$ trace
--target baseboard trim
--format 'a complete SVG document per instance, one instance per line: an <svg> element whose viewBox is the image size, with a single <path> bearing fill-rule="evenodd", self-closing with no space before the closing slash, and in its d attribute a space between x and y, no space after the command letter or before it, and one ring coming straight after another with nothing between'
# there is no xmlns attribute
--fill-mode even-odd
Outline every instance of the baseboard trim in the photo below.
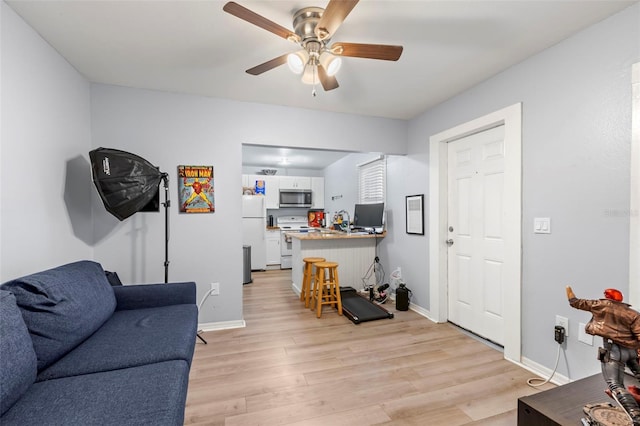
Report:
<svg viewBox="0 0 640 426"><path fill-rule="evenodd" d="M563 385L571 382L571 380L567 377L558 373L557 370L554 374L552 369L550 369L529 359L525 357L521 357L521 362L515 362L511 360L510 361L523 368L537 375L546 380L553 373L553 377L549 381L554 384L559 385Z"/></svg>
<svg viewBox="0 0 640 426"><path fill-rule="evenodd" d="M208 331L226 330L227 329L243 328L246 327L246 322L243 320L236 321L226 321L210 323L198 323L198 330L207 332Z"/></svg>
<svg viewBox="0 0 640 426"><path fill-rule="evenodd" d="M435 323L439 323L438 322L430 312L422 307L421 306L410 303L409 305L409 309L426 318Z"/></svg>

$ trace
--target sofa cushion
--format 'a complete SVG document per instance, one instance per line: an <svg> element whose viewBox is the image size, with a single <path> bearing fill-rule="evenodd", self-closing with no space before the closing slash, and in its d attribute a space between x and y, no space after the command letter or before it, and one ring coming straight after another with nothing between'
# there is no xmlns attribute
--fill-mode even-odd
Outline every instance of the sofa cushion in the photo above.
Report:
<svg viewBox="0 0 640 426"><path fill-rule="evenodd" d="M40 373L37 378L38 381L80 374L84 374L117 369L170 360L183 360L190 364L193 354L197 329L197 306L190 305L173 305L162 307L133 310L116 311L105 324L89 338L58 361Z"/></svg>
<svg viewBox="0 0 640 426"><path fill-rule="evenodd" d="M99 328L113 313L116 305L114 293L100 264L90 261L79 261L16 279L3 284L2 288L11 291L15 296L32 339L37 359L37 364L39 371L50 365L79 344Z"/></svg>
<svg viewBox="0 0 640 426"><path fill-rule="evenodd" d="M1 425L149 425L158 426L183 424L188 381L189 367L185 361L172 361L119 370L64 378L35 383L19 401L0 418Z"/></svg>
<svg viewBox="0 0 640 426"><path fill-rule="evenodd" d="M0 290L0 414L8 410L33 383L36 377L36 357L28 331L16 302L14 295L7 291Z"/></svg>

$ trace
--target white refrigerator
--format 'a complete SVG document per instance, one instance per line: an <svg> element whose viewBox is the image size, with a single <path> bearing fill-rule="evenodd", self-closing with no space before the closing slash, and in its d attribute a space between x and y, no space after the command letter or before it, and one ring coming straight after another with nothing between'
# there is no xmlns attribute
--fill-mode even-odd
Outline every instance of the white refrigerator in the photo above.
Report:
<svg viewBox="0 0 640 426"><path fill-rule="evenodd" d="M243 245L247 245L251 246L251 270L266 270L266 204L265 197L261 195L243 195L242 218Z"/></svg>

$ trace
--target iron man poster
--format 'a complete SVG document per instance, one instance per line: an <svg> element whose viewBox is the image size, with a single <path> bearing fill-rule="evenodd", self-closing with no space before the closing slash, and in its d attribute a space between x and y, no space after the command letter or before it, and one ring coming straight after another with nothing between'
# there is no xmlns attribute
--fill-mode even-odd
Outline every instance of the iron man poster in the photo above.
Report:
<svg viewBox="0 0 640 426"><path fill-rule="evenodd" d="M178 166L178 173L179 211L182 213L210 213L215 211L214 194L214 179L213 166Z"/></svg>

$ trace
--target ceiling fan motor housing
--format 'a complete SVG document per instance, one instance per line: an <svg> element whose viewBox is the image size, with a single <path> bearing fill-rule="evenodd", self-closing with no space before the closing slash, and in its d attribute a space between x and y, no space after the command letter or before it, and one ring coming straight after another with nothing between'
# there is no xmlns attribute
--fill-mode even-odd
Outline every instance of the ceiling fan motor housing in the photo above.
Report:
<svg viewBox="0 0 640 426"><path fill-rule="evenodd" d="M310 56L319 55L329 39L320 41L315 33L316 27L323 15L324 9L317 7L306 7L296 12L293 21L294 32L300 37L302 46L309 52Z"/></svg>

